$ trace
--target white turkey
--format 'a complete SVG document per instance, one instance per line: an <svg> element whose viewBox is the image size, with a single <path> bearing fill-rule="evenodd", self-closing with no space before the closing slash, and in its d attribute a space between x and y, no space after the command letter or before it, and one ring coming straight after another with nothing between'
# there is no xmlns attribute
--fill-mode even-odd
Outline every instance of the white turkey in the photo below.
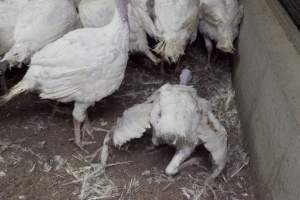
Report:
<svg viewBox="0 0 300 200"><path fill-rule="evenodd" d="M14 29L17 22L18 16L26 4L29 0L7 0L3 1L0 1L0 56L1 56L7 52L12 46L14 41ZM0 82L1 90L7 91L5 90L7 90L4 76L7 66L0 63Z"/></svg>
<svg viewBox="0 0 300 200"><path fill-rule="evenodd" d="M14 43L10 50L7 52L1 62L7 63L11 66L15 66L16 64L24 62L29 63L29 60L32 55L43 47L61 37L66 33L78 27L80 21L76 10L75 3L71 0L32 0L28 2L19 15L17 21L14 31Z"/></svg>
<svg viewBox="0 0 300 200"><path fill-rule="evenodd" d="M14 39L13 38L14 32L14 28L17 22L17 19L19 14L29 0L7 0L3 1L0 1L0 51L0 55L2 55L8 51L11 47L13 44Z"/></svg>
<svg viewBox="0 0 300 200"><path fill-rule="evenodd" d="M212 50L213 52L213 45L212 41L216 41L216 47L224 52L230 53L234 53L234 47L233 43L239 32L239 25L243 16L243 6L239 4L237 0L200 0L200 16L199 31L203 34L208 54L208 66L210 65Z"/></svg>
<svg viewBox="0 0 300 200"><path fill-rule="evenodd" d="M147 38L147 34L153 37L156 37L157 31L152 20L151 19L147 9L147 4L148 0L131 0L128 5L128 12L130 35L130 42L129 44L130 52L140 52L145 54L150 60L156 64L159 62L159 59L152 53L148 44ZM101 27L107 24L111 21L114 11L115 4L113 0L82 0L79 5L79 12L80 18L84 27Z"/></svg>
<svg viewBox="0 0 300 200"><path fill-rule="evenodd" d="M114 15L115 7L115 1L113 0L82 0L79 4L79 13L80 19L84 27L102 27L110 23Z"/></svg>
<svg viewBox="0 0 300 200"><path fill-rule="evenodd" d="M196 32L199 19L199 0L155 0L154 9L155 21L155 25L158 30L159 42L155 48L155 51L160 54L164 57L166 61L170 61L176 63L181 56L185 54L185 49L189 42L195 38L195 32Z"/></svg>
<svg viewBox="0 0 300 200"><path fill-rule="evenodd" d="M44 99L51 99L60 102L74 102L73 117L74 125L75 143L81 148L89 142L83 142L81 138L81 131L91 135L92 129L89 122L86 110L96 102L111 94L119 88L124 77L126 67L128 58L129 44L129 33L127 13L127 0L116 0L116 11L113 20L108 25L101 28L88 28L78 29L70 32L63 37L48 45L33 56L31 61L31 65L24 77L18 84L11 89L9 93L1 98L0 105L5 103L17 95L27 91L36 91L40 93L40 97ZM84 127L81 128L82 122Z"/></svg>
<svg viewBox="0 0 300 200"><path fill-rule="evenodd" d="M169 175L174 175L178 172L181 165L192 153L198 145L203 144L211 154L216 168L213 173L209 178L210 179L217 177L224 167L226 162L227 152L227 134L225 129L213 115L209 102L198 96L196 90L190 86L186 86L187 82L191 79L191 74L189 70L185 69L181 72L180 81L180 85L165 84L152 95L143 103L135 105L124 112L122 117L118 119L115 127L113 131L113 142L115 146L121 146L132 139L141 137L146 130L152 128L152 144L157 145L164 143L175 146L177 150L175 154L165 171Z"/></svg>

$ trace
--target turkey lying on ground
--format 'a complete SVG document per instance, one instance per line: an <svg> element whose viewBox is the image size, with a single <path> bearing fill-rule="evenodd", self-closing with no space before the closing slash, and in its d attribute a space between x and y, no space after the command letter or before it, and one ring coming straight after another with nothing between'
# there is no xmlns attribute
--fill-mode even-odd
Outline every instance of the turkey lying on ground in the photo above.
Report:
<svg viewBox="0 0 300 200"><path fill-rule="evenodd" d="M0 56L1 56L7 52L12 46L14 42L14 29L17 22L18 16L26 4L29 0L3 0L5 1L0 1ZM7 91L5 79L5 72L7 68L8 67L4 64L0 63L0 91Z"/></svg>
<svg viewBox="0 0 300 200"><path fill-rule="evenodd" d="M215 170L207 180L210 180L218 176L224 167L226 162L227 152L227 134L225 129L217 119L213 115L209 102L198 96L196 90L190 86L186 86L187 82L191 79L191 74L189 70L184 69L180 77L180 85L165 84L159 89L143 103L135 105L124 112L122 117L118 119L115 127L113 130L113 142L115 146L120 146L133 139L142 137L143 133L148 129L152 128L152 143L157 146L162 143L166 143L175 146L177 150L171 161L165 170L166 174L171 175L178 173L180 166L192 153L198 145L203 144L206 148L211 153L213 161L216 166Z"/></svg>
<svg viewBox="0 0 300 200"><path fill-rule="evenodd" d="M198 14L199 16L199 0L160 0L155 0L154 9L155 21L155 25L158 30L158 36L159 42L155 48L155 51L159 54L163 56L166 61L170 61L176 63L181 56L184 55L186 47L190 41L195 39L195 35L199 19Z"/></svg>
<svg viewBox="0 0 300 200"><path fill-rule="evenodd" d="M89 143L81 141L81 131L92 136L92 129L89 122L86 110L96 102L111 94L119 88L124 77L126 67L128 58L129 44L129 32L127 14L127 0L116 0L116 11L113 20L108 25L101 28L88 28L78 29L68 33L63 37L48 45L34 55L31 61L31 65L24 77L18 84L11 89L9 93L0 99L0 105L5 103L17 95L27 91L36 91L40 93L40 97L44 99L51 99L60 102L74 102L73 114L75 142L80 148ZM84 127L81 128L82 122Z"/></svg>
<svg viewBox="0 0 300 200"><path fill-rule="evenodd" d="M23 63L24 62L29 63L29 60L33 54L48 44L63 36L66 33L79 27L80 21L76 10L75 3L71 0L32 0L28 2L19 15L15 26L14 33L14 43L10 50L6 53L1 61L3 63L9 64L10 66L14 66L19 63Z"/></svg>
<svg viewBox="0 0 300 200"><path fill-rule="evenodd" d="M130 52L140 52L145 54L153 63L158 64L159 60L151 51L147 39L147 34L153 37L156 37L157 31L152 20L151 19L147 10L147 4L148 0L131 0L128 5L128 12L130 35L130 42L129 44ZM82 0L79 5L79 13L81 21L84 27L101 27L107 24L111 21L114 11L115 4L113 0Z"/></svg>
<svg viewBox="0 0 300 200"><path fill-rule="evenodd" d="M212 41L216 41L216 47L222 51L228 53L234 53L234 47L233 43L239 32L239 25L243 16L243 6L238 4L238 0L200 0L200 15L199 30L204 37L205 43L207 49L208 55L208 63L207 67L210 67L211 55L213 50L213 46Z"/></svg>

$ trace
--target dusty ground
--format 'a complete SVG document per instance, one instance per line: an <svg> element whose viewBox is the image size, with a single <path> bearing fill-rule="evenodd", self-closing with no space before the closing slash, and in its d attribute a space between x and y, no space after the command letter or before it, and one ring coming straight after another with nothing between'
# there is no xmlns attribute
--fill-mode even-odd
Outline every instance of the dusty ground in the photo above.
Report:
<svg viewBox="0 0 300 200"><path fill-rule="evenodd" d="M66 114L57 114L51 117L52 107L51 102L41 101L36 94L21 95L0 109L0 200L15 200L19 199L34 200L63 200L92 199L101 199L145 199L150 200L187 199L254 200L248 167L249 158L241 146L239 123L231 90L231 69L228 57L219 56L213 65L213 70L209 72L203 69L206 61L205 53L198 48L190 47L184 61L192 70L194 77L192 83L197 89L200 95L211 100L217 116L225 126L229 134L229 160L225 170L216 180L214 184L204 187L203 182L212 170L208 154L203 147L199 147L193 156L201 158L200 166L191 166L181 171L181 173L173 178L165 176L163 172L175 151L170 147L164 147L152 152L147 151L146 147L150 145L149 135L143 138L130 143L125 150L120 150L110 147L110 156L107 163L115 163L115 165L108 167L105 173L91 181L87 180L87 175L95 170L87 156L96 151L102 144L105 132L94 132L96 144L87 148L89 154L81 151L69 140L73 135L71 116ZM113 95L99 102L88 111L94 126L109 130L125 109L134 104L141 102L153 91L166 82L176 83L178 79L175 75L171 78L162 78L157 71L152 71L142 66L138 68L131 67L129 62L125 80L120 90ZM16 82L16 77L10 76L9 81L10 86ZM93 159L92 163L98 163L98 156ZM72 108L71 104L66 108Z"/></svg>

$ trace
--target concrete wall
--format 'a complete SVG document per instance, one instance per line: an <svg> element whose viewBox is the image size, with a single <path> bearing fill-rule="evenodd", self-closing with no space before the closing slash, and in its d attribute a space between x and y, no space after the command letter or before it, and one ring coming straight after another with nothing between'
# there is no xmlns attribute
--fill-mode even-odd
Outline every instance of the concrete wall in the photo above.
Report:
<svg viewBox="0 0 300 200"><path fill-rule="evenodd" d="M252 170L257 191L257 199L262 200L300 200L300 55L291 39L290 35L294 36L300 32L296 31L293 34L287 33L286 28L280 24L282 22L274 11L274 4L273 0L245 0L241 2L245 5L245 16L242 27L239 43L239 59L236 66L233 79L237 94L238 106L242 123L242 127L245 137L245 143L250 153Z"/></svg>

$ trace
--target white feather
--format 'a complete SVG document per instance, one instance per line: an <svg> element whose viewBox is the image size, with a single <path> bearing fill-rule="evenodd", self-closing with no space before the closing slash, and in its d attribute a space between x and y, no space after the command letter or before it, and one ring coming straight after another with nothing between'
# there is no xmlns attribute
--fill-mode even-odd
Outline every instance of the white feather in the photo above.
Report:
<svg viewBox="0 0 300 200"><path fill-rule="evenodd" d="M148 0L132 0L128 5L128 12L130 35L130 52L141 52L148 56L154 63L158 63L159 60L151 51L148 44L146 32L150 35L156 35L157 31L152 20L149 15L146 4ZM111 21L113 15L115 4L113 0L82 0L79 6L79 11L80 17L84 27L101 27L107 24Z"/></svg>
<svg viewBox="0 0 300 200"><path fill-rule="evenodd" d="M26 59L30 58L34 53L46 45L52 42L61 37L66 33L78 27L79 21L75 6L73 1L69 0L30 0L26 5L18 17L17 23L15 27L14 34L14 45L4 57L4 60L8 61L12 65L17 63L22 62Z"/></svg>
<svg viewBox="0 0 300 200"><path fill-rule="evenodd" d="M203 143L207 150L211 152L214 163L217 167L211 177L214 178L221 172L225 165L227 152L227 134L225 129L212 113L210 105L208 101L198 96L196 90L190 86L165 84L150 96L144 104L140 104L128 109L118 121L114 133L114 143L119 146L127 142L132 139L141 137L143 132L152 125L153 129L153 137L160 141L176 147L180 151L176 156L188 156L185 152L191 153L197 145ZM176 158L169 165L166 170L167 173L172 174L177 172L177 166L178 162Z"/></svg>
<svg viewBox="0 0 300 200"><path fill-rule="evenodd" d="M75 107L73 113L74 119L84 119L86 109L97 101L111 94L119 88L123 79L128 59L129 41L129 36L128 23L123 21L123 19L119 12L115 12L115 15L111 23L104 27L100 28L90 28L78 29L70 32L63 37L48 45L38 52L32 58L31 65L29 69L21 82L27 87L26 90L37 90L42 98L51 99L63 102L68 102L75 101ZM12 94L17 95L13 88L7 96L8 97ZM18 94L25 90L18 89ZM4 97L4 100L8 99Z"/></svg>
<svg viewBox="0 0 300 200"><path fill-rule="evenodd" d="M115 1L113 0L82 0L79 4L79 13L80 19L84 27L102 27L110 23L114 15L115 9Z"/></svg>
<svg viewBox="0 0 300 200"><path fill-rule="evenodd" d="M243 7L239 5L238 0L200 0L200 12L201 17L199 25L199 30L205 37L217 42L217 47L221 47L225 49L232 50L233 48L233 44L234 39L238 36L239 30L239 25L241 21L243 14Z"/></svg>
<svg viewBox="0 0 300 200"><path fill-rule="evenodd" d="M7 0L3 1L0 1L0 51L0 55L1 55L7 52L12 46L14 42L14 32L15 26L17 22L18 16L26 4L29 0Z"/></svg>
<svg viewBox="0 0 300 200"><path fill-rule="evenodd" d="M155 51L160 54L168 61L176 62L184 53L186 46L191 39L193 34L197 28L198 22L198 17L199 9L198 4L199 4L198 0L155 0L154 9L155 17L155 24L158 30L160 38L159 37L160 43L156 46Z"/></svg>
<svg viewBox="0 0 300 200"><path fill-rule="evenodd" d="M118 119L116 125L114 129L113 140L115 146L121 146L127 142L133 139L142 137L143 134L146 130L147 129L151 128L150 121L150 115L153 105L150 103L142 103L144 104L139 104L135 105L124 112L122 117Z"/></svg>

